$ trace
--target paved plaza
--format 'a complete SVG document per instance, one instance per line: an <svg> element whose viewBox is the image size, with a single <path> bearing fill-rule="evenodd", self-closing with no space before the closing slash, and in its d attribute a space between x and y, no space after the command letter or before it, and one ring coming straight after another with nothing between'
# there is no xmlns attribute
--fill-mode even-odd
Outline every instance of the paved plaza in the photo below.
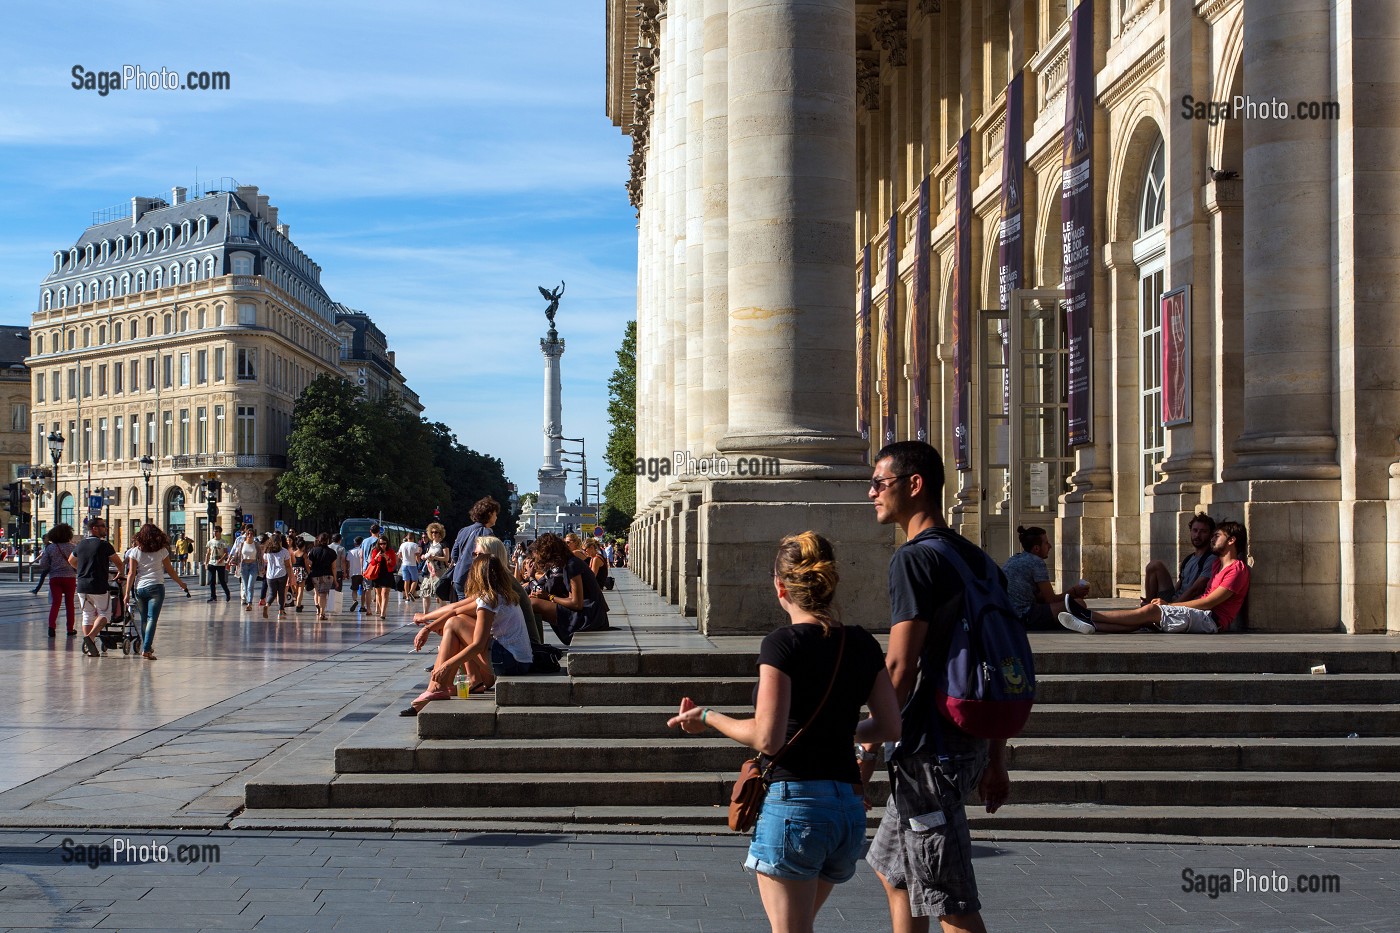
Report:
<svg viewBox="0 0 1400 933"><path fill-rule="evenodd" d="M0 929L519 930L630 931L767 929L752 875L741 870L745 841L731 834L701 836L374 832L355 826L352 812L341 830L239 829L244 782L307 748L331 748L380 710L405 700L404 685L427 660L411 653L407 610L394 604L385 623L333 609L331 622L316 624L310 610L279 623L225 604L173 595L165 605L153 663L127 657L83 658L75 642L47 639L42 612L48 603L8 580L0 584L0 641L7 659L0 680L12 711L0 734L0 863ZM1165 845L1130 842L980 840L975 855L990 930L1400 930L1400 851L1390 848ZM836 890L817 927L824 930L888 930L879 883L863 864L854 881ZM623 614L610 637L655 641ZM1295 889L1300 877L1327 889L1316 893L1264 891L1283 878ZM1221 892L1222 879L1239 870L1255 889ZM1201 889L1183 891L1187 870Z"/></svg>

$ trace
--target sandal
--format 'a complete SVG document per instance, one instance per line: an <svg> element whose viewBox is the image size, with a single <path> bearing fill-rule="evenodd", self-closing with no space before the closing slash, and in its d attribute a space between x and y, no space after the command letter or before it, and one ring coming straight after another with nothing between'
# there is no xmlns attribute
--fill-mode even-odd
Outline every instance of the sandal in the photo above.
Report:
<svg viewBox="0 0 1400 933"><path fill-rule="evenodd" d="M152 661L157 660L157 656L155 655L153 651L143 651L142 656L144 659Z"/></svg>

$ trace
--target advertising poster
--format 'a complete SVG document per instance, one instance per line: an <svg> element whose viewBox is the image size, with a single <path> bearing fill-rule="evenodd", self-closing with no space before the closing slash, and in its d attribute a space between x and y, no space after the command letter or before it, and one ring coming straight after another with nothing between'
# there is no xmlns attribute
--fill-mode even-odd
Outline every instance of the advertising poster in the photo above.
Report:
<svg viewBox="0 0 1400 933"><path fill-rule="evenodd" d="M1022 287L1024 255L1022 193L1024 161L1023 78L1019 73L1008 85L1006 91L1006 118L1004 135L1001 198L1001 219L998 238L999 306L1004 311L1009 310L1009 298L1012 291ZM1010 373L1009 320L1000 323L1003 370L1002 374L1003 406L1005 411L1010 412Z"/></svg>
<svg viewBox="0 0 1400 933"><path fill-rule="evenodd" d="M1189 288L1183 287L1165 293L1161 300L1162 392L1162 423L1167 426L1190 423L1192 410L1190 361L1191 355L1190 311Z"/></svg>
<svg viewBox="0 0 1400 933"><path fill-rule="evenodd" d="M920 184L917 208L913 289L914 295L910 328L909 359L911 374L911 404L914 438L924 442L928 441L927 371L928 363L928 328L930 297L930 180L926 176Z"/></svg>
<svg viewBox="0 0 1400 933"><path fill-rule="evenodd" d="M856 372L858 394L857 401L857 427L862 440L868 441L870 437L871 393L871 269L870 265L873 258L871 249L868 243L862 250L862 268L856 320L857 351Z"/></svg>
<svg viewBox="0 0 1400 933"><path fill-rule="evenodd" d="M954 351L953 417L954 427L955 463L958 469L971 469L970 442L971 313L971 290L972 268L971 243L972 226L970 132L964 134L958 144L955 210L955 239L953 339Z"/></svg>
<svg viewBox="0 0 1400 933"><path fill-rule="evenodd" d="M1062 201L1063 272L1067 303L1066 328L1068 351L1068 444L1076 446L1092 443L1091 361L1090 356L1092 307L1093 224L1092 147L1095 80L1093 66L1093 9L1091 0L1081 0L1071 18L1070 53L1063 152Z"/></svg>
<svg viewBox="0 0 1400 933"><path fill-rule="evenodd" d="M896 353L896 330L898 306L898 212L890 216L887 225L885 268L885 300L882 327L881 379L882 395L881 444L892 443L896 438L896 408L893 396L895 389L895 375L898 365Z"/></svg>

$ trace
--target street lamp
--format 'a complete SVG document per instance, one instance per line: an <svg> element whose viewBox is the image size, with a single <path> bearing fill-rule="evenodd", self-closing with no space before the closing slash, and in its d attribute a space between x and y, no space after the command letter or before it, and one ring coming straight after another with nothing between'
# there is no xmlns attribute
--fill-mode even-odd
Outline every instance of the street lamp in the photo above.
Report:
<svg viewBox="0 0 1400 933"><path fill-rule="evenodd" d="M64 437L55 429L46 438L47 443L53 464L55 508L54 526L60 523L59 464L64 446Z"/></svg>
<svg viewBox="0 0 1400 933"><path fill-rule="evenodd" d="M151 475L154 463L153 459L148 454L142 456L139 461L140 467L145 485L145 524L150 524Z"/></svg>
<svg viewBox="0 0 1400 933"><path fill-rule="evenodd" d="M581 449L576 454L580 459L582 490L582 505L586 510L587 504L588 478L586 464L586 443L584 438L573 438L565 437L559 434L551 434L551 439L579 443ZM561 453L567 453L574 456L575 452L562 451L561 447Z"/></svg>

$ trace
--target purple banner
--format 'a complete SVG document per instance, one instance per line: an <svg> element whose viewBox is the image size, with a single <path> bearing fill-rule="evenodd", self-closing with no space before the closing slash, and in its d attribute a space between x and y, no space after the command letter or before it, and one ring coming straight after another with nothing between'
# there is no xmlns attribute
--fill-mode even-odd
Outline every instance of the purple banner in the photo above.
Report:
<svg viewBox="0 0 1400 933"><path fill-rule="evenodd" d="M1004 311L1008 311L1011 292L1022 287L1024 256L1022 193L1024 167L1023 78L1019 73L1008 84L1006 92L1001 198L1001 219L999 231L999 306ZM1010 373L1009 320L1000 323L1003 370L1002 374L1004 410L1010 415Z"/></svg>
<svg viewBox="0 0 1400 933"><path fill-rule="evenodd" d="M898 211L887 221L887 234L885 268L885 304L882 322L882 347L880 373L882 392L881 444L893 443L896 438L896 415L893 394L895 390L895 374L898 363L896 351L896 327L898 307Z"/></svg>
<svg viewBox="0 0 1400 933"><path fill-rule="evenodd" d="M1091 353L1093 246L1093 196L1092 171L1093 121L1095 89L1092 0L1082 0L1073 11L1070 34L1070 53L1066 97L1066 116L1063 146L1062 200L1063 275L1067 301L1066 332L1068 351L1068 442L1071 447L1092 443Z"/></svg>
<svg viewBox="0 0 1400 933"><path fill-rule="evenodd" d="M970 443L971 311L972 264L971 245L972 225L970 135L969 131L959 139L956 184L955 217L954 310L952 323L954 351L953 407L955 464L959 470L971 468Z"/></svg>
<svg viewBox="0 0 1400 933"><path fill-rule="evenodd" d="M911 406L915 440L928 442L927 370L928 353L927 348L930 293L930 180L926 176L919 186L915 242L916 253L913 272L913 306L911 310L909 349L908 353L911 371Z"/></svg>
<svg viewBox="0 0 1400 933"><path fill-rule="evenodd" d="M868 243L862 251L862 267L856 326L857 351L856 372L858 394L857 403L857 420L858 430L862 439L868 441L870 436L871 398L871 286L871 264L873 257Z"/></svg>

